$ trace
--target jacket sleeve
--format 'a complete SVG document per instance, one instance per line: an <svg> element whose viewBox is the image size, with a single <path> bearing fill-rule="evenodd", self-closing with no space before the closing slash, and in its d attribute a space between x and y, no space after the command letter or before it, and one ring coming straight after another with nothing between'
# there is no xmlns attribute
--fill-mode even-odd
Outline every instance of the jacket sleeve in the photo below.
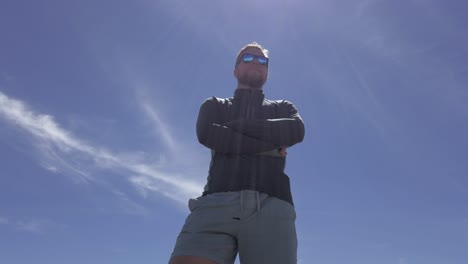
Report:
<svg viewBox="0 0 468 264"><path fill-rule="evenodd" d="M200 143L209 148L217 152L223 153L240 154L251 154L264 152L273 150L278 148L278 146L235 131L230 128L220 124L221 118L216 104L217 104L216 98L213 97L206 100L201 106L196 126L197 137Z"/></svg>
<svg viewBox="0 0 468 264"><path fill-rule="evenodd" d="M262 120L256 119L244 119L232 121L225 124L227 126L238 132L257 139L271 143L278 146L284 146L289 147L303 140L305 132L304 124L297 110L293 104L285 100L280 103L279 118Z"/></svg>

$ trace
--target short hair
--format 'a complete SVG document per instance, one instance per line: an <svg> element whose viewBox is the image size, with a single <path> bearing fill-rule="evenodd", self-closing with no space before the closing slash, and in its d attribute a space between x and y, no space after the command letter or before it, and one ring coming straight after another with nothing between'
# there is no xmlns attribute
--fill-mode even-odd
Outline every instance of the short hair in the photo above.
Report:
<svg viewBox="0 0 468 264"><path fill-rule="evenodd" d="M261 50L264 55L264 56L268 58L268 55L269 51L261 45L258 43L254 41L255 42L250 43L246 45L239 51L237 55L236 60L235 67L240 61L240 57L241 55L246 49L251 48L256 48L260 50Z"/></svg>

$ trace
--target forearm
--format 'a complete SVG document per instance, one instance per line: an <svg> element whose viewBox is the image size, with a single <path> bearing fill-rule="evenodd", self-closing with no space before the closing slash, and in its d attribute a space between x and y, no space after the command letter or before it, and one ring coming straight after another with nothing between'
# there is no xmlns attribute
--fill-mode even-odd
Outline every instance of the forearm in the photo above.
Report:
<svg viewBox="0 0 468 264"><path fill-rule="evenodd" d="M279 118L277 119L256 120L244 119L232 121L226 124L225 125L242 134L279 146L291 146L302 141L304 137L304 124L300 118Z"/></svg>
<svg viewBox="0 0 468 264"><path fill-rule="evenodd" d="M242 154L254 154L273 150L278 148L279 146L235 131L228 127L216 124L197 124L197 135L200 143L209 148L217 152L223 153Z"/></svg>
<svg viewBox="0 0 468 264"><path fill-rule="evenodd" d="M248 154L259 153L273 150L277 148L278 146L238 132L230 128L220 124L219 110L217 106L216 98L212 98L206 100L201 106L196 126L197 137L200 143L209 148L215 151L223 153L242 154Z"/></svg>

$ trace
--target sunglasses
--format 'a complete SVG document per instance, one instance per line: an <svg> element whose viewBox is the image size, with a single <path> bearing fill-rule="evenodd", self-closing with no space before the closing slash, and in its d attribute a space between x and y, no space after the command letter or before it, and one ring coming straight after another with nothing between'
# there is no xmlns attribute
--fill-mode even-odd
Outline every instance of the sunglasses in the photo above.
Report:
<svg viewBox="0 0 468 264"><path fill-rule="evenodd" d="M250 63L257 59L258 63L262 65L268 65L269 60L267 57L260 55L255 55L248 53L244 53L241 57L239 61L238 60L238 64L242 61L245 63Z"/></svg>

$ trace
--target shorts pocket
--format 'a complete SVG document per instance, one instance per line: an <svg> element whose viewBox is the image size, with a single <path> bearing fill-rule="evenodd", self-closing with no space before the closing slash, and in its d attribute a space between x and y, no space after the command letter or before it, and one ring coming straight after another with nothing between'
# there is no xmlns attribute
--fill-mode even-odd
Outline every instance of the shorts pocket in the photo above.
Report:
<svg viewBox="0 0 468 264"><path fill-rule="evenodd" d="M191 213L192 212L194 211L201 206L201 201L204 197L202 195L201 197L195 198L190 198L188 202L188 207Z"/></svg>
<svg viewBox="0 0 468 264"><path fill-rule="evenodd" d="M274 197L268 197L271 199L270 202L269 209L270 213L277 217L281 219L288 219L295 220L296 218L296 214L295 207L291 204L278 198Z"/></svg>

